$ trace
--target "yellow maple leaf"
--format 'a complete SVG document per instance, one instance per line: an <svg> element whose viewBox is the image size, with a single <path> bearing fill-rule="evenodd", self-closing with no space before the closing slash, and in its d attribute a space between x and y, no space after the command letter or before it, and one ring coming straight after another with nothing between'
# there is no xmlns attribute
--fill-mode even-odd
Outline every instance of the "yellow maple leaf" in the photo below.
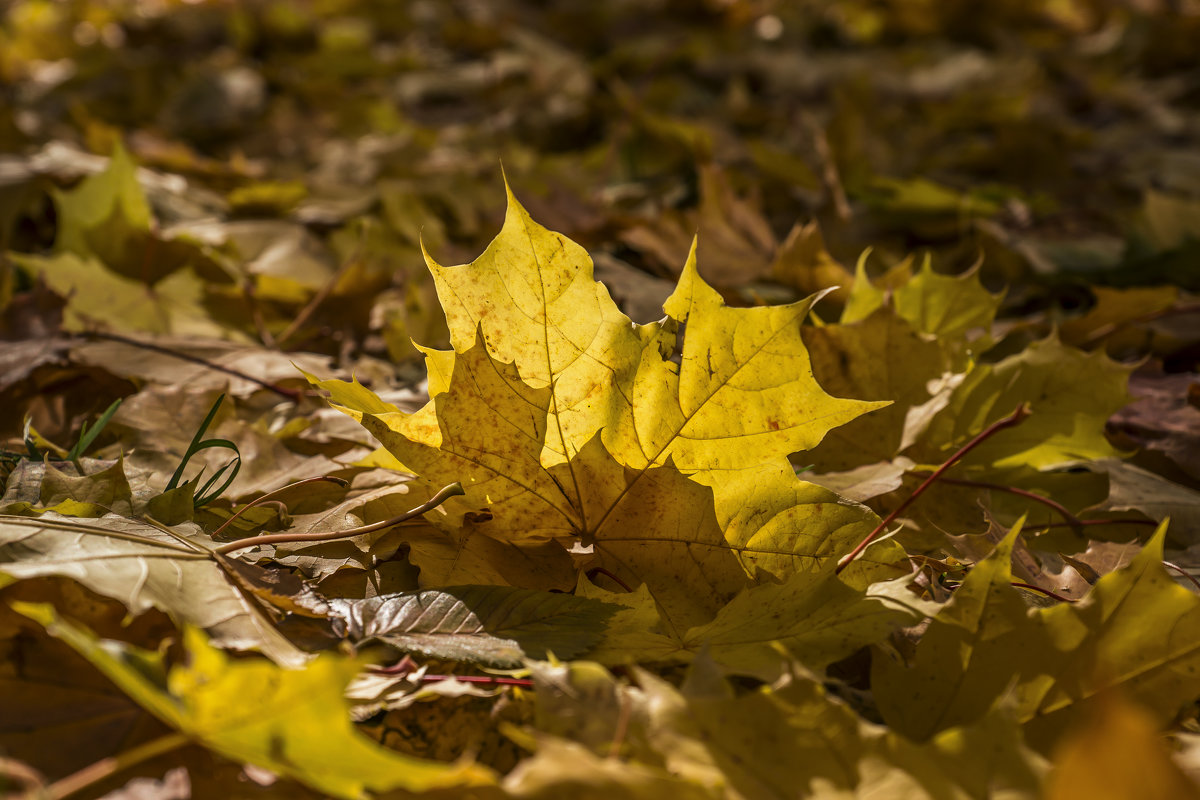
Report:
<svg viewBox="0 0 1200 800"><path fill-rule="evenodd" d="M815 446L830 429L886 403L842 400L827 395L813 377L799 326L817 296L787 306L730 309L698 273L693 252L659 322L638 327L622 314L592 275L591 261L577 244L536 224L510 194L504 229L476 261L456 268L429 263L449 322L453 352L427 352L432 400L415 414L388 410L359 387L324 380L334 402L361 422L405 468L433 483L461 482L467 493L453 526L464 508L486 509L486 525L471 517L480 535L533 546L551 539L593 548L591 565L603 567L630 584L646 583L676 635L707 621L740 590L769 578L781 578L848 552L874 526L871 512L796 478L786 456ZM851 582L899 575L900 548L885 543L845 578Z"/></svg>

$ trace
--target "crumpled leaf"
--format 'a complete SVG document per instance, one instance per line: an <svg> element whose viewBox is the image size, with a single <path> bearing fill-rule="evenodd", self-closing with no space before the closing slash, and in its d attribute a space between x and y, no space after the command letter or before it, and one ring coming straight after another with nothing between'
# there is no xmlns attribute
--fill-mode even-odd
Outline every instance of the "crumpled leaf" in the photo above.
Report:
<svg viewBox="0 0 1200 800"><path fill-rule="evenodd" d="M501 586L459 586L350 600L337 598L330 601L334 614L346 622L349 638L363 642L379 641L402 651L430 657L503 666L518 666L524 658L544 658L550 653L561 658L574 658L586 652L602 635L606 622L620 607L582 597Z"/></svg>
<svg viewBox="0 0 1200 800"><path fill-rule="evenodd" d="M495 780L487 768L467 763L441 764L405 756L375 745L352 727L342 691L362 666L358 660L330 654L321 655L301 670L288 670L264 660L231 660L195 628L184 628L187 661L166 671L161 654L95 637L91 632L59 617L51 606L22 603L16 609L44 625L51 634L65 640L122 689L161 720L218 753L239 762L253 764L297 779L327 794L357 800L367 791L385 791L399 788L418 791L451 786L487 785Z"/></svg>
<svg viewBox="0 0 1200 800"><path fill-rule="evenodd" d="M18 579L57 574L72 578L99 594L122 602L133 615L156 607L181 622L204 628L219 646L235 649L257 649L282 665L302 665L309 657L277 631L263 608L248 598L207 553L211 542L191 524L179 525L169 533L149 524L109 514L97 519L73 519L48 510L36 519L0 514L0 572Z"/></svg>

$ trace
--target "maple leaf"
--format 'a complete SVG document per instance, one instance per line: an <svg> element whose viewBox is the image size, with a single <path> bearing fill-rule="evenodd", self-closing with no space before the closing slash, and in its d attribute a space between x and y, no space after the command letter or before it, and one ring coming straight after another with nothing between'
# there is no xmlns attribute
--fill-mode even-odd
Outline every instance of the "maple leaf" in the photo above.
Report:
<svg viewBox="0 0 1200 800"><path fill-rule="evenodd" d="M805 463L813 463L820 472L844 470L879 461L888 461L904 451L927 428L929 417L949 401L948 393L955 385L956 359L945 342L915 330L907 320L889 309L878 309L865 319L851 324L842 323L806 329L804 338L813 359L814 369L824 387L842 396L885 398L892 401L892 405L851 421L832 431L821 444L803 456ZM930 384L935 384L936 393L930 393Z"/></svg>
<svg viewBox="0 0 1200 800"><path fill-rule="evenodd" d="M816 298L785 306L732 309L698 276L693 249L661 322L639 327L618 311L602 285L592 281L590 260L578 245L535 224L510 193L505 226L479 260L457 268L430 264L449 322L453 352L428 354L431 402L413 415L385 409L360 386L321 380L334 402L360 421L406 469L431 482L462 482L467 506L487 510L480 532L505 542L578 541L594 549L595 563L635 583L646 581L676 634L708 621L735 593L768 575L784 577L801 566L843 555L870 530L872 517L866 510L795 478L786 456L816 445L830 428L887 403L836 400L814 381L798 326ZM901 571L864 563L855 567L860 577L894 577ZM871 555L882 564L895 564L899 551L886 545Z"/></svg>
<svg viewBox="0 0 1200 800"><path fill-rule="evenodd" d="M628 767L629 796L635 796L646 772L675 778L677 790L689 796L701 787L722 798L790 797L842 797L849 790L861 795L964 798L986 796L1007 788L1016 796L1033 796L1042 767L1038 757L1021 744L1019 730L1012 720L995 714L973 726L956 728L926 744L916 745L881 727L867 723L810 676L789 672L770 685L738 693L703 656L693 663L681 688L643 670L634 669L637 687L624 686L594 664L531 665L536 691L538 729L530 738L539 749L553 743L553 751L617 758L616 741ZM572 774L537 757L528 767L537 769L542 783L572 786ZM504 781L519 784L524 772L517 770Z"/></svg>
<svg viewBox="0 0 1200 800"><path fill-rule="evenodd" d="M1011 553L1020 528L1014 528L989 557L976 566L933 621L917 648L912 664L907 667L890 658L875 659L872 675L878 706L889 725L918 740L952 725L965 723L981 717L1009 689L1011 711L1025 726L1029 740L1045 746L1059 736L1071 720L1107 687L1117 686L1165 723L1184 705L1200 695L1200 685L1195 676L1200 667L1200 597L1173 582L1161 563L1165 526L1161 527L1128 566L1101 577L1084 600L1031 611L1012 584Z"/></svg>
<svg viewBox="0 0 1200 800"><path fill-rule="evenodd" d="M1004 295L992 295L980 284L978 268L956 276L942 275L933 271L931 257L926 256L917 275L912 275L910 259L902 262L886 274L884 283L893 287L889 290L874 285L866 275L865 259L860 259L848 301L840 321L845 325L864 319L889 300L900 317L911 323L916 330L933 336L961 339L974 330L989 330Z"/></svg>
<svg viewBox="0 0 1200 800"><path fill-rule="evenodd" d="M1031 405L1030 418L1021 425L999 433L972 451L962 463L1003 469L1024 465L1047 469L1077 461L1119 456L1104 434L1105 421L1128 402L1127 381L1132 367L1115 362L1102 352L1086 353L1063 344L1053 335L995 364L982 364L973 369L955 390L946 408L937 415L913 453L915 459L939 462L974 434L1024 401Z"/></svg>
<svg viewBox="0 0 1200 800"><path fill-rule="evenodd" d="M944 729L981 718L1011 681L1011 654L1015 648L1032 646L1024 635L1033 631L1027 620L1027 608L1018 590L1013 588L1010 561L1013 547L1021 528L1017 526L995 547L993 553L974 567L921 638L912 663L907 666L882 654L873 661L871 680L879 710L890 727L914 739L923 740Z"/></svg>
<svg viewBox="0 0 1200 800"><path fill-rule="evenodd" d="M488 769L467 763L444 764L413 758L379 747L352 727L342 690L363 666L359 660L330 654L320 656L300 670L286 670L266 660L232 661L195 628L184 628L185 663L165 671L162 655L118 642L99 639L92 632L59 617L51 605L16 603L14 608L43 625L48 632L68 643L143 707L186 736L227 757L287 775L334 796L359 800L367 790L380 791L401 788L417 791L449 786L485 785L495 780Z"/></svg>

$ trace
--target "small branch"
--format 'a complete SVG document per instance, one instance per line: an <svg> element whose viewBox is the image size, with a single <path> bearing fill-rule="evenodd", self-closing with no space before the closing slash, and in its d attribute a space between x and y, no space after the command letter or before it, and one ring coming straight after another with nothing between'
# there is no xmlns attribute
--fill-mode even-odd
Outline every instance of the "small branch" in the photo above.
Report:
<svg viewBox="0 0 1200 800"><path fill-rule="evenodd" d="M839 169L825 130L811 115L804 114L801 119L813 137L814 150L820 162L822 182L839 220L845 222L850 220L852 213L840 175Z"/></svg>
<svg viewBox="0 0 1200 800"><path fill-rule="evenodd" d="M607 755L608 760L618 758L626 736L628 732L629 723L631 715L631 703L628 693L624 692L619 694L620 702L617 722L613 737Z"/></svg>
<svg viewBox="0 0 1200 800"><path fill-rule="evenodd" d="M362 235L353 253L339 268L295 317L285 330L275 340L275 346L281 348L285 342L292 338L328 298L336 287L354 265L360 261L360 255L362 251Z"/></svg>
<svg viewBox="0 0 1200 800"><path fill-rule="evenodd" d="M189 743L190 739L184 733L173 732L112 757L102 759L76 772L49 785L44 792L45 800L60 800L92 786L96 783L130 767Z"/></svg>
<svg viewBox="0 0 1200 800"><path fill-rule="evenodd" d="M269 492L250 502L238 510L227 520L211 534L214 538L221 534L224 530L245 512L256 506L273 500L284 492L297 487L318 482L332 482L344 488L350 484L343 479L330 476L319 476L298 481Z"/></svg>
<svg viewBox="0 0 1200 800"><path fill-rule="evenodd" d="M200 365L250 382L295 402L301 400L302 392L284 388L223 365L217 364L202 358L168 348L163 346L141 341L116 334L95 331L72 335L79 337L112 341L158 353Z"/></svg>
<svg viewBox="0 0 1200 800"><path fill-rule="evenodd" d="M281 533L252 537L231 542L215 548L213 552L223 555L239 550L262 545L298 542L319 542L334 541L386 529L431 511L451 497L465 494L461 484L456 482L443 488L428 501L397 517L368 525L335 532Z"/></svg>
<svg viewBox="0 0 1200 800"><path fill-rule="evenodd" d="M453 680L468 683L503 686L516 686L524 688L533 688L534 684L533 680L516 678L485 676L461 675L427 675L420 676L419 681L427 683L449 681Z"/></svg>
<svg viewBox="0 0 1200 800"><path fill-rule="evenodd" d="M980 444L1000 431L1018 425L1031 414L1028 405L1023 403L1015 409L1013 413L991 424L961 448L939 467L904 501L877 525L875 529L856 546L854 550L839 561L835 573L839 574L869 546L882 531L935 482L940 478L942 474Z"/></svg>
<svg viewBox="0 0 1200 800"><path fill-rule="evenodd" d="M966 486L1005 492L1026 498L1046 505L1061 515L1066 523L1074 529L1082 528L1081 521L1062 505L1051 499L1027 490L994 483L946 477L942 477L941 482L948 484Z"/></svg>
<svg viewBox="0 0 1200 800"><path fill-rule="evenodd" d="M1162 563L1167 567L1175 571L1188 580L1200 590L1200 581L1194 576L1175 563L1164 560Z"/></svg>
<svg viewBox="0 0 1200 800"><path fill-rule="evenodd" d="M1137 519L1097 518L1095 519L1078 519L1073 523L1068 522L1050 523L1046 523L1036 526L1039 529L1046 529L1062 527L1074 527L1078 526L1083 527L1099 525L1114 525L1119 524L1140 525L1156 527L1159 523L1153 520Z"/></svg>
<svg viewBox="0 0 1200 800"><path fill-rule="evenodd" d="M270 349L279 349L275 340L267 327L260 307L258 303L256 291L252 281L248 280L242 284L243 297L245 300L257 333L261 342Z"/></svg>
<svg viewBox="0 0 1200 800"><path fill-rule="evenodd" d="M1014 581L1010 584L1015 587L1021 588L1045 595L1061 602L1073 603L1077 601L1058 594L1050 590L1045 589L1032 584Z"/></svg>

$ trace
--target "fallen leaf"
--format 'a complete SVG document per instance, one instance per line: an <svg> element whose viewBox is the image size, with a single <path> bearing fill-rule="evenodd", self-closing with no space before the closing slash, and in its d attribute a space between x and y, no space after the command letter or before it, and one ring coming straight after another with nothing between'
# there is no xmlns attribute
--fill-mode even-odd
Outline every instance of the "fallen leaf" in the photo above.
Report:
<svg viewBox="0 0 1200 800"><path fill-rule="evenodd" d="M401 788L416 791L453 786L481 786L494 782L490 770L470 763L442 764L411 758L377 746L351 726L342 690L362 666L357 660L325 653L300 670L287 670L265 660L232 661L195 628L184 628L184 642L189 660L166 670L161 655L96 637L91 632L60 618L50 605L20 604L15 608L43 625L51 634L66 641L123 690L168 725L226 757L293 777L323 792L352 800L360 799L365 791L384 791Z"/></svg>

